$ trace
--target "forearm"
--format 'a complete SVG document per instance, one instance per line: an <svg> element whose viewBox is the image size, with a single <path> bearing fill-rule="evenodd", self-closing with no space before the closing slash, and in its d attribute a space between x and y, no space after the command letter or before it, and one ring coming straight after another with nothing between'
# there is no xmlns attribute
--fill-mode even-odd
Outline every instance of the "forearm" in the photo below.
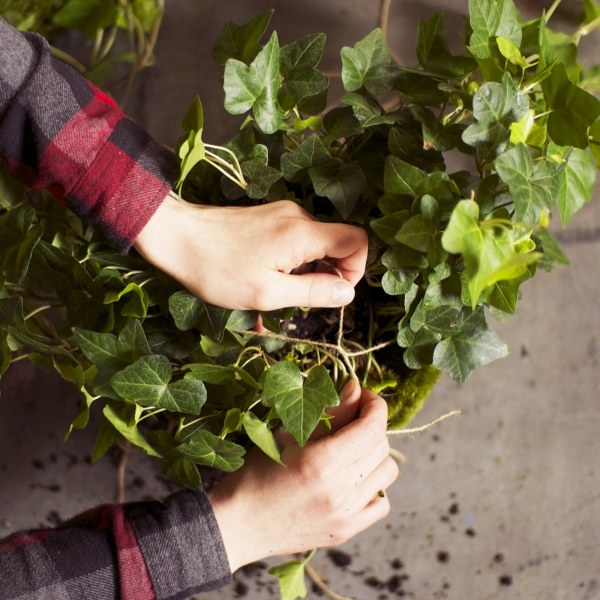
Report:
<svg viewBox="0 0 600 600"><path fill-rule="evenodd" d="M24 600L42 597L80 598L93 596L97 600L182 600L193 594L217 588L230 581L230 571L213 514L204 494L185 492L170 497L165 504L148 502L125 505L105 505L84 513L58 528L16 534L0 542L0 597L6 600L13 598Z"/></svg>
<svg viewBox="0 0 600 600"><path fill-rule="evenodd" d="M155 142L144 130L123 114L109 97L101 92L71 68L52 57L47 43L39 36L18 32L0 18L0 154L14 175L33 188L49 188L58 199L63 199L84 220L102 229L113 245L122 250L128 249L169 191L176 172L173 154Z"/></svg>

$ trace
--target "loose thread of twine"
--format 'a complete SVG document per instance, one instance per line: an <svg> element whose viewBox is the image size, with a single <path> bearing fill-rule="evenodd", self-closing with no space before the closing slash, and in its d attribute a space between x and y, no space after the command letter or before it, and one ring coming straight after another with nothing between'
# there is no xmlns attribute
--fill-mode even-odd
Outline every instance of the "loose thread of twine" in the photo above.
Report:
<svg viewBox="0 0 600 600"><path fill-rule="evenodd" d="M387 435L409 435L423 432L443 421L451 417L458 416L462 414L461 410L457 409L444 414L430 422L424 425L418 427L401 429L395 430L391 430L387 431Z"/></svg>

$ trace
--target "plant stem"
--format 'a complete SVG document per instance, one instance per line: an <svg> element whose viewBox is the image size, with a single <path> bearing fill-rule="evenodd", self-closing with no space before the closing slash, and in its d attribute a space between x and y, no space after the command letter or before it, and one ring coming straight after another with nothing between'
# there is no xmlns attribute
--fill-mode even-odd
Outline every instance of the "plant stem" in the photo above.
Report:
<svg viewBox="0 0 600 600"><path fill-rule="evenodd" d="M32 317L36 314L45 310L52 307L49 305L43 305L31 311L31 312L24 316L24 321L26 321Z"/></svg>
<svg viewBox="0 0 600 600"><path fill-rule="evenodd" d="M125 502L125 480L128 458L131 447L130 442L126 442L121 448L121 454L117 469L117 488L116 499L117 503L121 504Z"/></svg>
<svg viewBox="0 0 600 600"><path fill-rule="evenodd" d="M546 12L545 15L545 19L546 25L560 4L562 0L554 0L553 4L550 7Z"/></svg>
<svg viewBox="0 0 600 600"><path fill-rule="evenodd" d="M68 64L77 70L80 74L84 74L87 70L86 66L70 54L58 48L51 46L50 49L53 56Z"/></svg>

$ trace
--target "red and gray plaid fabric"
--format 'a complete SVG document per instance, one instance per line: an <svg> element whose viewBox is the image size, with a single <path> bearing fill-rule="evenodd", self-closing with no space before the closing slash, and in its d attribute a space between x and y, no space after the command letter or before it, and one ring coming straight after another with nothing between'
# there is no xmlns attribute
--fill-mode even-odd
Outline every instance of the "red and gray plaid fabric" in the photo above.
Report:
<svg viewBox="0 0 600 600"><path fill-rule="evenodd" d="M175 163L172 153L156 142L139 126L120 112L112 100L68 66L52 58L44 38L18 32L0 19L0 155L14 174L33 188L46 188L65 201L81 218L102 229L114 246L124 251L128 248L169 191L175 175Z"/></svg>
<svg viewBox="0 0 600 600"><path fill-rule="evenodd" d="M0 154L11 172L33 188L48 188L88 222L101 227L110 242L125 252L170 190L174 172L174 160L171 153L152 140L146 132L118 110L112 100L64 64L52 58L46 42L39 36L19 33L0 18ZM5 600L109 600L182 600L193 594L217 588L230 581L231 575L221 536L207 497L202 493L183 492L170 497L164 505L158 502L102 506L77 517L59 528L18 533L0 542L0 599Z"/></svg>
<svg viewBox="0 0 600 600"><path fill-rule="evenodd" d="M168 497L166 503L146 502L118 505L104 505L76 517L58 528L17 533L0 542L0 598L24 600L184 600L192 595L221 587L232 579L218 527L207 498L204 494L185 491Z"/></svg>

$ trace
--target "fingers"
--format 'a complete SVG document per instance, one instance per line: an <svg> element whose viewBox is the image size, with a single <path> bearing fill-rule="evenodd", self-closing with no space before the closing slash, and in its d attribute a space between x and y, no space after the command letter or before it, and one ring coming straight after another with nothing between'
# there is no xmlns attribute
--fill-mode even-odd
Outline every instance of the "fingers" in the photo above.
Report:
<svg viewBox="0 0 600 600"><path fill-rule="evenodd" d="M295 306L333 308L349 304L353 299L355 294L353 285L346 280L336 275L323 273L290 274L279 272L274 272L272 280L272 284L266 288L269 292L268 305L267 309L284 306Z"/></svg>
<svg viewBox="0 0 600 600"><path fill-rule="evenodd" d="M332 415L331 423L333 432L340 430L355 419L360 408L361 394L361 388L359 382L355 379L351 379L344 386L340 394L340 403L338 406L328 409L327 413Z"/></svg>
<svg viewBox="0 0 600 600"><path fill-rule="evenodd" d="M366 232L361 228L346 224L318 222L312 226L315 233L314 247L322 246L324 254L313 258L312 260L321 259L327 257L336 259L343 278L350 282L353 286L357 284L364 274L368 251L368 241Z"/></svg>
<svg viewBox="0 0 600 600"><path fill-rule="evenodd" d="M357 380L350 380L345 385L340 394L340 405L327 409L327 414L332 415L331 424L331 430L321 425L311 436L311 441L316 441L341 429L347 425L356 418L360 406L361 392L360 386Z"/></svg>
<svg viewBox="0 0 600 600"><path fill-rule="evenodd" d="M339 452L345 452L349 457L351 452L357 460L372 449L383 439L387 440L386 432L387 426L387 404L382 398L369 390L361 389L361 394L359 402L359 412L358 417L344 427L333 436L323 439L322 443L335 444Z"/></svg>
<svg viewBox="0 0 600 600"><path fill-rule="evenodd" d="M377 502L383 497L378 494L380 490L385 490L391 486L396 480L399 474L399 469L397 463L388 453L385 459L380 463L376 469L372 471L364 481L357 487L353 500L358 506L365 507L373 502Z"/></svg>

